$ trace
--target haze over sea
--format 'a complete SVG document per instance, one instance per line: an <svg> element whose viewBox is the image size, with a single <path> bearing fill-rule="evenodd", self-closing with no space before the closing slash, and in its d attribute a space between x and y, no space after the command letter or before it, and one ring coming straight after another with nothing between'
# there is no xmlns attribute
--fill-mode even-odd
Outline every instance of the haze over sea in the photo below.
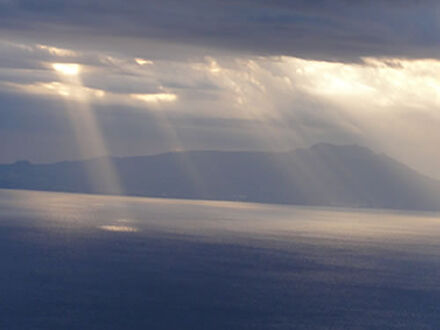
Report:
<svg viewBox="0 0 440 330"><path fill-rule="evenodd" d="M438 280L440 269L440 218L438 214L371 210L330 209L245 203L157 199L22 191L0 190L0 255L2 262L0 277L0 329L166 329L369 329L436 329L440 323L440 294Z"/></svg>

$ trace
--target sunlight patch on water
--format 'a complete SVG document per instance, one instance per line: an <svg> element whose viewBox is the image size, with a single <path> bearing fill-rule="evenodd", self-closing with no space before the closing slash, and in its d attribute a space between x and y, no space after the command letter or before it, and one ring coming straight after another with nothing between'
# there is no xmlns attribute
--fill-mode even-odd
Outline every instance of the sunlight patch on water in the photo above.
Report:
<svg viewBox="0 0 440 330"><path fill-rule="evenodd" d="M102 225L104 226L99 226L98 228L106 231L117 232L137 232L139 231L138 228L133 227L129 226L119 225Z"/></svg>

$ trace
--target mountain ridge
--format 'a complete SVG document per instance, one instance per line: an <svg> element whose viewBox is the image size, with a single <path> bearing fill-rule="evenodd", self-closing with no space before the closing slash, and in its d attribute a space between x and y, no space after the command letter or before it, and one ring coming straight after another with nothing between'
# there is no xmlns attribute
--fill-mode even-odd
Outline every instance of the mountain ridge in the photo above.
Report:
<svg viewBox="0 0 440 330"><path fill-rule="evenodd" d="M354 145L339 146L321 142L309 148L303 148L285 152L243 151L214 151L206 150L171 152L145 156L117 157L102 157L79 161L67 161L43 164L35 164L25 161L0 165L0 188L25 189L90 193L109 193L104 190L93 186L88 173L100 173L104 161L110 160L118 173L123 194L137 196L224 200L306 205L403 209L418 210L440 210L440 181L428 177L384 154L378 154L365 147Z"/></svg>

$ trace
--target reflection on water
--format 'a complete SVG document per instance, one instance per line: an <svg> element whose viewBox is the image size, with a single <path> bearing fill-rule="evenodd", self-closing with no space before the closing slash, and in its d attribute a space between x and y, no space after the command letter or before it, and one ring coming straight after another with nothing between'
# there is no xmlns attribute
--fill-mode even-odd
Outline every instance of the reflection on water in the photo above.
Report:
<svg viewBox="0 0 440 330"><path fill-rule="evenodd" d="M138 230L137 228L128 226L116 225L103 225L98 227L99 228L103 230L118 232L137 232Z"/></svg>
<svg viewBox="0 0 440 330"><path fill-rule="evenodd" d="M436 329L440 323L438 276L440 272L440 216L433 214L362 211L222 202L134 198L0 190L0 256L3 262L0 277L0 329L49 329L72 328L115 329L328 329L381 328Z"/></svg>

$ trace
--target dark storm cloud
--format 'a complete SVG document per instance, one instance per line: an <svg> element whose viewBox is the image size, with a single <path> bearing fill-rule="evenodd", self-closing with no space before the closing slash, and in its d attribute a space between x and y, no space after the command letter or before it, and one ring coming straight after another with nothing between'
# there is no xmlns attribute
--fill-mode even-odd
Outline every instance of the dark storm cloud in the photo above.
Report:
<svg viewBox="0 0 440 330"><path fill-rule="evenodd" d="M2 0L0 4L0 25L3 33L20 36L58 38L66 44L81 37L83 46L98 41L100 48L113 41L113 49L119 48L114 38L123 37L126 44L129 40L140 49L144 39L190 44L267 55L286 55L335 60L354 60L364 56L440 57L439 6L438 1L354 1L340 0L290 1L277 0L273 1L217 1L213 0L197 1L193 0L183 1L164 0L160 1L130 1L114 0L96 1L16 0Z"/></svg>

